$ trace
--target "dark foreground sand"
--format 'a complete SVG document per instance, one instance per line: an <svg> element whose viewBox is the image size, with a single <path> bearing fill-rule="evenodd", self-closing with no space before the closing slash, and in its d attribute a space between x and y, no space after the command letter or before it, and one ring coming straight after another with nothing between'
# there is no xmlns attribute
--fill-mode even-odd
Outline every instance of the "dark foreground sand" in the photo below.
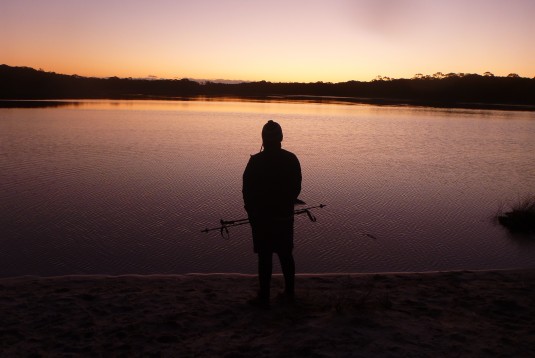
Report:
<svg viewBox="0 0 535 358"><path fill-rule="evenodd" d="M256 288L255 276L229 275L133 276L78 276L51 278L13 278L0 280L0 356L158 356L181 357L213 356L248 357L252 356L357 357L409 356L414 357L475 357L488 356L535 357L535 271L461 272L410 274L334 275L298 276L298 300L295 306L284 305L273 298L271 310L256 309L246 303ZM281 276L275 276L273 284L274 297L282 287Z"/></svg>

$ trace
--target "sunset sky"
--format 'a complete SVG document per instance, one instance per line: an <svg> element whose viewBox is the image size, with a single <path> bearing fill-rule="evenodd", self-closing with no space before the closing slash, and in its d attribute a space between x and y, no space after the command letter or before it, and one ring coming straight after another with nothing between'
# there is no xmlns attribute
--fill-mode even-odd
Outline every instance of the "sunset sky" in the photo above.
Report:
<svg viewBox="0 0 535 358"><path fill-rule="evenodd" d="M182 1L176 0L0 0L0 64L32 67L60 73L102 77L142 77L253 80L264 80L276 82L338 82L350 80L370 81L378 75L409 78L417 73L430 74L437 72L493 73L497 75L506 75L513 72L525 77L535 77L535 0L194 0Z"/></svg>

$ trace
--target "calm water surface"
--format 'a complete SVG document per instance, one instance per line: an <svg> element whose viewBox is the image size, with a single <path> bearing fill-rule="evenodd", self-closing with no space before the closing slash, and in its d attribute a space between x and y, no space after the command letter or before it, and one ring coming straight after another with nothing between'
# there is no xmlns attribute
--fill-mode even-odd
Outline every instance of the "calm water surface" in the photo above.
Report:
<svg viewBox="0 0 535 358"><path fill-rule="evenodd" d="M86 101L50 108L0 108L0 276L32 275L223 272L253 273L257 270L248 226L231 229L231 240L223 240L218 233L203 234L199 230L218 225L219 219L245 218L241 196L241 177L249 156L260 149L260 129L269 118L279 122L284 130L283 146L300 157L304 178L301 198L311 205L328 204L326 208L314 212L319 220L313 224L304 216L296 218L296 257L298 272L376 272L506 268L532 266L535 261L535 238L512 236L490 220L502 203L508 203L535 191L535 113L480 110L450 110L334 104L220 101Z"/></svg>

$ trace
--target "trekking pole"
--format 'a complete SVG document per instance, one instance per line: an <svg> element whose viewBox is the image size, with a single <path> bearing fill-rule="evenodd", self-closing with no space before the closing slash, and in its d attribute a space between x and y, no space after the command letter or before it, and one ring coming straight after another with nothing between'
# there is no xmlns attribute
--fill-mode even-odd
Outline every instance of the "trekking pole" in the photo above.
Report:
<svg viewBox="0 0 535 358"><path fill-rule="evenodd" d="M220 222L221 226L213 228L207 228L203 230L200 231L206 233L213 231L218 230L219 230L221 235L224 239L229 239L230 235L228 228L231 227L249 224L250 223L249 218L245 218L243 219L232 220L226 221L220 218Z"/></svg>
<svg viewBox="0 0 535 358"><path fill-rule="evenodd" d="M294 215L298 215L306 213L311 222L315 222L317 221L316 217L310 212L311 209L320 208L322 208L326 206L327 205L321 204L317 206L306 207L308 208L306 208L298 209L294 210Z"/></svg>
<svg viewBox="0 0 535 358"><path fill-rule="evenodd" d="M220 235L225 239L229 239L230 237L229 228L232 227L250 224L250 218L242 218L244 219L230 220L226 220L220 219L220 227L208 228L200 231L206 233L217 230L220 231ZM308 218L313 222L317 221L316 217L309 211L317 208L322 208L326 206L325 204L319 204L321 205L307 207L294 210L293 215L307 214Z"/></svg>

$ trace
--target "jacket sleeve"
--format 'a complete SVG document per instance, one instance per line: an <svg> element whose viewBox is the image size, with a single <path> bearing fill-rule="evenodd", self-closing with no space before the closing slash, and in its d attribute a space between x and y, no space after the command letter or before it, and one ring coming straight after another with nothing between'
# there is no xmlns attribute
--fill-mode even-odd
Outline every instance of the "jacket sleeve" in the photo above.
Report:
<svg viewBox="0 0 535 358"><path fill-rule="evenodd" d="M302 183L302 175L300 163L297 157L295 156L294 155L295 161L294 168L294 172L292 176L293 180L293 195L294 199L297 199L301 191Z"/></svg>
<svg viewBox="0 0 535 358"><path fill-rule="evenodd" d="M244 204L245 210L249 213L252 209L251 204L253 200L253 192L254 192L252 187L253 183L253 169L252 158L250 158L243 174L242 183L242 193Z"/></svg>

